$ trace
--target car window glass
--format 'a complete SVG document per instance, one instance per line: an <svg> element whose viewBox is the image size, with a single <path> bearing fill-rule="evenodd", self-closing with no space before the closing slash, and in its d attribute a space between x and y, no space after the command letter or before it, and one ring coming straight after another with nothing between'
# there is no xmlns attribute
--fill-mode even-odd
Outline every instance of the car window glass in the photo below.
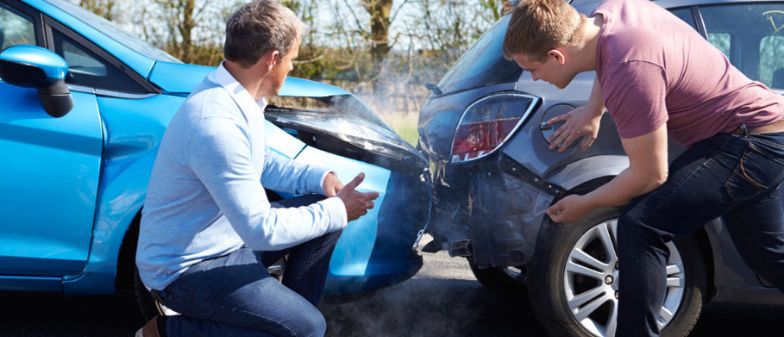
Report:
<svg viewBox="0 0 784 337"><path fill-rule="evenodd" d="M7 7L0 4L0 51L11 46L23 44L35 45L35 32L33 24L30 18Z"/></svg>
<svg viewBox="0 0 784 337"><path fill-rule="evenodd" d="M503 55L502 48L505 34L511 15L505 16L478 40L449 70L438 84L439 88L445 93L486 85L514 82L520 77L522 70L514 61L506 60Z"/></svg>
<svg viewBox="0 0 784 337"><path fill-rule="evenodd" d="M61 32L53 29L53 37L55 52L65 59L69 66L69 72L66 82L72 84L106 90L130 93L146 93L146 90L107 61Z"/></svg>
<svg viewBox="0 0 784 337"><path fill-rule="evenodd" d="M700 9L705 25L709 41L720 50L727 55L732 64L750 78L761 82L773 88L784 88L784 31L784 3L746 3L742 4L707 6Z"/></svg>
<svg viewBox="0 0 784 337"><path fill-rule="evenodd" d="M760 80L764 83L769 83L769 86L778 89L784 89L784 36L767 36L762 39L760 46Z"/></svg>
<svg viewBox="0 0 784 337"><path fill-rule="evenodd" d="M696 27L693 15L692 16L691 8L689 7L685 7L683 8L671 9L670 12L680 19L688 24L693 28Z"/></svg>
<svg viewBox="0 0 784 337"><path fill-rule="evenodd" d="M708 36L708 41L721 51L725 56L730 57L730 41L731 35L728 33L720 33L712 32L707 34Z"/></svg>

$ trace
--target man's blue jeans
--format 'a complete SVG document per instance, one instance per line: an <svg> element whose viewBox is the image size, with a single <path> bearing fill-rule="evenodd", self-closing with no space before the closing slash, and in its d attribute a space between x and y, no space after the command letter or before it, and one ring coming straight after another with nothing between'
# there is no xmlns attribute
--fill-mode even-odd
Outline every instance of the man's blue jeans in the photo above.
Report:
<svg viewBox="0 0 784 337"><path fill-rule="evenodd" d="M341 232L333 232L283 251L259 253L245 247L228 255L204 261L192 266L165 289L155 293L166 306L180 313L180 316L169 316L166 322L166 333L169 337L236 336L324 336L326 329L325 319L317 308L325 282L331 255ZM288 253L282 284L268 274L266 267ZM321 198L296 201L302 206ZM288 204L284 206L296 206L296 204Z"/></svg>
<svg viewBox="0 0 784 337"><path fill-rule="evenodd" d="M784 179L784 133L759 135L720 134L695 144L672 163L668 180L656 190L632 201L620 219L618 225L618 239L620 271L618 327L617 336L658 336L659 332L656 322L665 297L666 281L666 263L669 253L665 245L667 241L692 234L717 217L722 217L738 251L746 263L758 274L784 292L784 212L780 192L781 184Z"/></svg>

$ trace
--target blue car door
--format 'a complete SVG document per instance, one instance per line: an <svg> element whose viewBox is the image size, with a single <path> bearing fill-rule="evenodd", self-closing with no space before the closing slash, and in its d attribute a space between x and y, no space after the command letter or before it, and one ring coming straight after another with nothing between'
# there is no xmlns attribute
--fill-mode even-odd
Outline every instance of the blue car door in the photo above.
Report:
<svg viewBox="0 0 784 337"><path fill-rule="evenodd" d="M72 90L74 108L63 118L52 118L45 112L35 89L16 87L0 81L0 172L0 288L7 288L21 277L58 278L65 275L77 274L83 270L89 253L100 173L103 135L96 97L91 89ZM42 44L43 38L40 14L15 2L0 2L0 49L19 44Z"/></svg>

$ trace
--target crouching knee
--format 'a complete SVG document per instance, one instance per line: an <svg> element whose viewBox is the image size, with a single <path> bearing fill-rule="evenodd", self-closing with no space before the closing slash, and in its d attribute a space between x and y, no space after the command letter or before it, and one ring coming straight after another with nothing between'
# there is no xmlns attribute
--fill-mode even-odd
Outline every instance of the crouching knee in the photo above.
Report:
<svg viewBox="0 0 784 337"><path fill-rule="evenodd" d="M321 337L325 335L327 325L324 316L315 308L312 310L307 310L298 313L299 317L296 323L297 327L291 327L297 337Z"/></svg>

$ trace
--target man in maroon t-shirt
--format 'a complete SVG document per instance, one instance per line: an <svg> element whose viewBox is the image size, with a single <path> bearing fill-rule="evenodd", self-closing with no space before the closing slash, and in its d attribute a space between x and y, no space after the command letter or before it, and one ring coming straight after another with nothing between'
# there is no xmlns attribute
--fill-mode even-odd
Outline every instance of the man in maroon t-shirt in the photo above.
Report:
<svg viewBox="0 0 784 337"><path fill-rule="evenodd" d="M566 196L547 210L554 223L578 222L592 209L627 205L618 223L619 259L623 268L620 284L618 336L658 336L657 320L664 298L667 254L666 242L695 232L710 220L722 216L740 254L757 273L784 291L784 211L778 197L784 176L784 99L760 83L750 80L728 62L726 57L686 24L662 8L646 0L609 0L601 4L590 17L583 16L562 0L525 0L515 6L504 41L504 54L530 73L534 80L542 79L560 88L566 87L577 73L596 70L597 78L587 105L550 120L549 124L565 122L551 137L551 148L563 151L580 138L583 149L589 147L598 134L600 121L605 105L614 120L630 163L629 167L605 185L587 194ZM668 137L688 148L668 169Z"/></svg>

